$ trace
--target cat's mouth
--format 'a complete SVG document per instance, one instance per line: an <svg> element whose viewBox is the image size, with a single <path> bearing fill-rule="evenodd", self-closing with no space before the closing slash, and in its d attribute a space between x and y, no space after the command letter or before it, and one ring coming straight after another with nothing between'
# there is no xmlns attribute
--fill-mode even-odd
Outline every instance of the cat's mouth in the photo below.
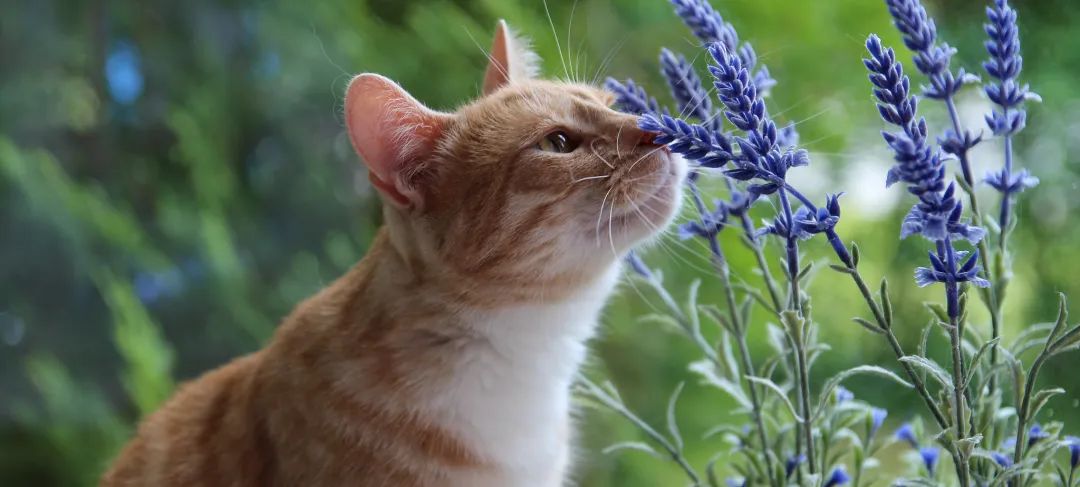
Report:
<svg viewBox="0 0 1080 487"><path fill-rule="evenodd" d="M678 192L681 187L685 162L667 150L657 150L655 156L660 167L649 176L641 176L639 181L635 181L635 187L626 190L627 200L621 211L617 209L612 224L619 226L640 226L652 232L662 231L670 222L674 216L678 201Z"/></svg>

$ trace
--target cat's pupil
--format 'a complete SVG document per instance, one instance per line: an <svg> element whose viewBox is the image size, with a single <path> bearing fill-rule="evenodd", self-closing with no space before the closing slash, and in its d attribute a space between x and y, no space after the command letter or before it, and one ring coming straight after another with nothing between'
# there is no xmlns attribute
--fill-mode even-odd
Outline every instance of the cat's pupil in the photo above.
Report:
<svg viewBox="0 0 1080 487"><path fill-rule="evenodd" d="M545 136L538 144L538 148L542 151L560 153L567 153L571 152L576 148L576 144L573 143L568 135L563 131L555 131Z"/></svg>

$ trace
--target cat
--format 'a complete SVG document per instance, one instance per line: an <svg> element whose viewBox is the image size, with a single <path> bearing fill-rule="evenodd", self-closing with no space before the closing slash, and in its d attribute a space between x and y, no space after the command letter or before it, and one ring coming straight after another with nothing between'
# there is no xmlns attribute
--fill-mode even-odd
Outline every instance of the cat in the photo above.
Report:
<svg viewBox="0 0 1080 487"><path fill-rule="evenodd" d="M104 486L234 486L557 487L568 483L571 458L570 388L606 299L616 286L622 259L631 247L654 237L674 219L687 166L637 126L637 117L612 110L613 95L588 84L536 79L537 56L500 20L483 82L482 96L450 114L428 109L394 82L375 73L355 76L346 91L344 115L348 134L383 202L385 221L365 257L345 275L298 306L281 324L268 346L182 385L170 400L146 418L100 482Z"/></svg>

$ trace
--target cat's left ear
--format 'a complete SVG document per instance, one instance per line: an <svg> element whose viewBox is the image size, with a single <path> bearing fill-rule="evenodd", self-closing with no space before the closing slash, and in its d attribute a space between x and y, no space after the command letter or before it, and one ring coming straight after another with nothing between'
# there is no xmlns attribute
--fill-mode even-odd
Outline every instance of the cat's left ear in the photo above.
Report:
<svg viewBox="0 0 1080 487"><path fill-rule="evenodd" d="M380 75L367 73L357 76L350 82L345 99L345 120L350 141L369 169L369 179L387 202L402 208L422 208L424 190L422 186L423 174L432 168L426 167L438 141L442 136L452 116L427 108L393 81Z"/></svg>
<svg viewBox="0 0 1080 487"><path fill-rule="evenodd" d="M483 87L483 94L487 95L510 83L521 80L535 77L538 73L539 57L530 49L528 40L514 34L504 20L500 20L497 25L496 33L489 56L489 63L486 70Z"/></svg>

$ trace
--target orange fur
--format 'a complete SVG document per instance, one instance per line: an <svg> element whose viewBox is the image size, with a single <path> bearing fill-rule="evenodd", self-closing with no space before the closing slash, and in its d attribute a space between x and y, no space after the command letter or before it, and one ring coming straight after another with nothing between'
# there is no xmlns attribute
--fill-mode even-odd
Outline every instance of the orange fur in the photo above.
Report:
<svg viewBox="0 0 1080 487"><path fill-rule="evenodd" d="M612 111L610 95L592 86L506 77L484 97L442 117L426 152L410 159L401 173L374 175L389 203L384 206L386 221L364 259L344 276L299 306L286 318L267 347L184 384L160 410L148 416L102 480L102 486L425 486L480 485L474 479L485 479L485 485L520 485L505 462L473 437L469 429L441 405L452 400L485 401L481 398L455 399L454 385L487 380L470 378L475 354L499 355L494 337L500 324L493 316L516 306L541 306L573 300L619 262L623 252L668 223L678 200L679 165L670 155L652 145L631 116ZM556 128L574 134L581 144L572 154L550 154L535 149L537 140ZM564 444L571 435L565 413L550 426ZM546 485L562 485L563 466L552 465ZM527 327L526 334L561 325L540 321ZM522 424L540 419L522 416Z"/></svg>

